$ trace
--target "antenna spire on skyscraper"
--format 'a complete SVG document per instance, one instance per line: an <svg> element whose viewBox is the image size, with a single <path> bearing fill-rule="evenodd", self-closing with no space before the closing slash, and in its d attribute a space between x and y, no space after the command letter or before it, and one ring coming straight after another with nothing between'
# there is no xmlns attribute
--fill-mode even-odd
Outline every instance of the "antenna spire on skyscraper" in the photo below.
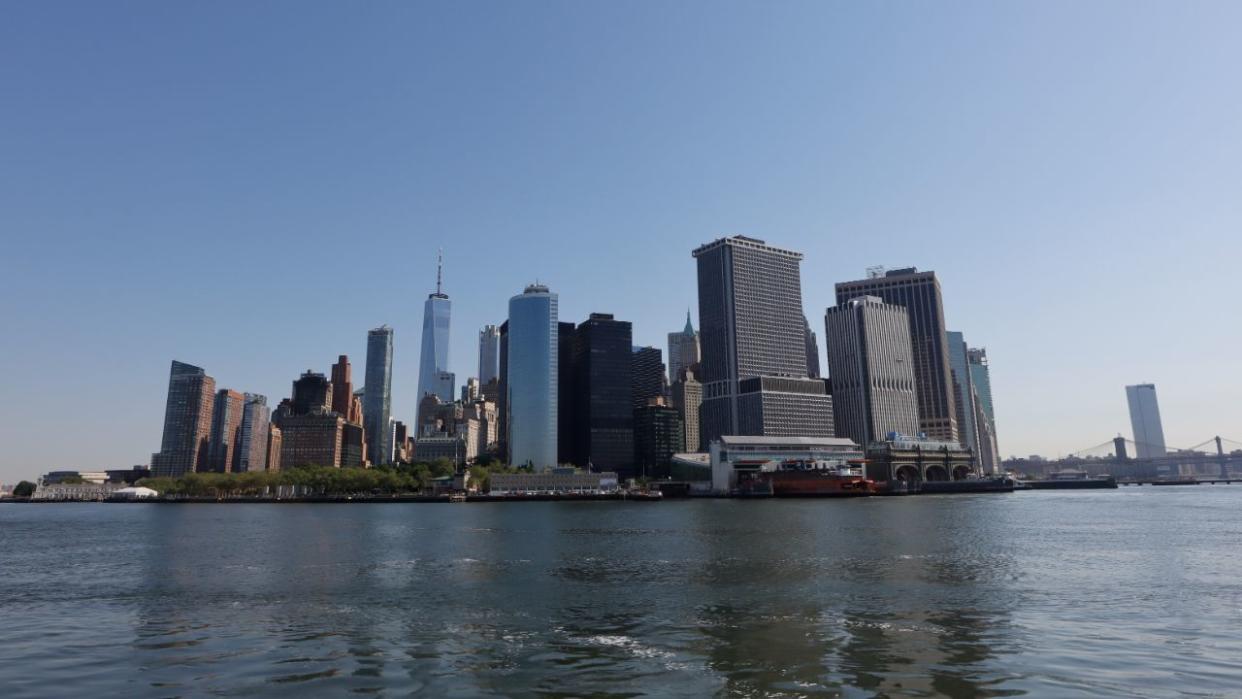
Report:
<svg viewBox="0 0 1242 699"><path fill-rule="evenodd" d="M438 295L442 294L442 247L438 249L437 272L437 283L436 294Z"/></svg>

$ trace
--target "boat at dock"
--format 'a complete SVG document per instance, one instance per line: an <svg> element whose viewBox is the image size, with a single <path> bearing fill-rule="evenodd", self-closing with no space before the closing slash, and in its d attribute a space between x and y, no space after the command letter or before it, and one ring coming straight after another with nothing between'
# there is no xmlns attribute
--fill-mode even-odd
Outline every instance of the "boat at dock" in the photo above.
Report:
<svg viewBox="0 0 1242 699"><path fill-rule="evenodd" d="M959 494L982 493L1007 493L1015 491L1015 481L1011 478L1004 476L971 478L948 481L922 481L919 491L920 494Z"/></svg>
<svg viewBox="0 0 1242 699"><path fill-rule="evenodd" d="M1173 476L1154 479L1156 480L1151 481L1151 485L1160 486L1193 485L1198 485L1199 481L1196 477Z"/></svg>
<svg viewBox="0 0 1242 699"><path fill-rule="evenodd" d="M785 460L767 462L748 480L739 484L736 495L742 497L865 497L875 493L874 483L865 477L860 465L819 460Z"/></svg>
<svg viewBox="0 0 1242 699"><path fill-rule="evenodd" d="M1091 476L1085 471L1073 469L1064 469L1050 475L1046 479L1024 481L1024 489L1039 490L1103 489L1114 489L1118 487L1116 479L1112 475Z"/></svg>

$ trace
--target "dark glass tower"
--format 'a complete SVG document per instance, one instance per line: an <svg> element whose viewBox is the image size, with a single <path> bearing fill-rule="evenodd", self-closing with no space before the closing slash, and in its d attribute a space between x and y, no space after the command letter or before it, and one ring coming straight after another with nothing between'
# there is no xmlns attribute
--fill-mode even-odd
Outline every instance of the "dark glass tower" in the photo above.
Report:
<svg viewBox="0 0 1242 699"><path fill-rule="evenodd" d="M391 392L393 345L393 329L386 325L368 332L363 415L368 457L373 464L386 464L391 462L393 453L392 432L390 427L391 411Z"/></svg>
<svg viewBox="0 0 1242 699"><path fill-rule="evenodd" d="M581 467L591 466L598 471L615 471L623 478L632 475L633 452L633 406L631 396L632 327L630 322L616 320L611 314L594 313L576 328L573 357L573 463Z"/></svg>
<svg viewBox="0 0 1242 699"><path fill-rule="evenodd" d="M309 414L317 408L330 410L333 396L331 383L323 374L308 370L293 382L292 395L292 412L296 415L302 415Z"/></svg>
<svg viewBox="0 0 1242 699"><path fill-rule="evenodd" d="M666 392L665 375L665 366L662 360L662 351L655 347L635 347L632 353L632 403L634 410L647 405L650 399L665 397Z"/></svg>
<svg viewBox="0 0 1242 699"><path fill-rule="evenodd" d="M558 408L557 412L558 430L558 438L557 459L559 464L573 463L573 401L574 397L573 384L573 362L575 338L575 325L571 322L558 322L557 344L558 348Z"/></svg>

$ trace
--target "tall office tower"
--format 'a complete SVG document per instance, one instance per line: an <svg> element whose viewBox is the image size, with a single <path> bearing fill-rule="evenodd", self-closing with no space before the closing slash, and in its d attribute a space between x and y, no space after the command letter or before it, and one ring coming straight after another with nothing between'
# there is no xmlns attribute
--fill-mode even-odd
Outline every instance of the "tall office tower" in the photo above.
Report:
<svg viewBox="0 0 1242 699"><path fill-rule="evenodd" d="M456 396L453 377L448 368L451 303L448 296L442 292L442 258L438 261L436 287L436 291L429 295L424 305L424 311L418 385L418 399L421 400L425 395L432 394L446 402L452 402Z"/></svg>
<svg viewBox="0 0 1242 699"><path fill-rule="evenodd" d="M800 280L800 253L770 246L758 239L733 235L701 246L691 253L697 259L703 398L701 409L701 439L705 445L724 435L831 436L831 401L821 380L807 378L806 351ZM779 378L779 381L750 381L762 377Z"/></svg>
<svg viewBox="0 0 1242 699"><path fill-rule="evenodd" d="M646 406L650 399L664 397L666 393L665 372L661 349L653 347L634 347L632 353L632 368L631 372L632 390L632 408L636 409Z"/></svg>
<svg viewBox="0 0 1242 699"><path fill-rule="evenodd" d="M919 272L912 267L874 274L866 279L836 284L836 302L841 305L854 298L865 296L880 297L885 303L906 307L908 315L921 429L931 438L951 442L958 442L958 431L940 285L934 272Z"/></svg>
<svg viewBox="0 0 1242 699"><path fill-rule="evenodd" d="M667 404L663 397L656 397L649 400L648 404L640 407L634 411L634 467L626 473L617 473L620 478L642 477L653 478L669 478L673 455L679 451L684 443L681 418L677 410Z"/></svg>
<svg viewBox="0 0 1242 699"><path fill-rule="evenodd" d="M486 384L499 375L499 350L500 332L498 327L494 325L487 325L479 332L479 347L478 376L480 384Z"/></svg>
<svg viewBox="0 0 1242 699"><path fill-rule="evenodd" d="M152 456L152 471L154 476L176 477L206 468L215 400L215 382L202 368L173 360L171 366L161 450Z"/></svg>
<svg viewBox="0 0 1242 699"><path fill-rule="evenodd" d="M984 420L976 419L976 426L979 427L981 447L986 449L987 445L984 443L984 431L980 425L985 421L991 440L991 451L998 467L1000 461L992 394L990 383L990 373L987 355L985 348L967 348L968 367L975 396L976 412L982 414Z"/></svg>
<svg viewBox="0 0 1242 699"><path fill-rule="evenodd" d="M1125 386L1136 449L1136 459L1146 459L1166 456L1167 452L1154 383Z"/></svg>
<svg viewBox="0 0 1242 699"><path fill-rule="evenodd" d="M668 379L670 384L676 381L682 370L696 364L700 361L700 351L699 336L693 327L689 310L687 310L686 324L681 332L668 333Z"/></svg>
<svg viewBox="0 0 1242 699"><path fill-rule="evenodd" d="M240 472L261 472L267 470L267 462L270 416L270 409L267 405L266 397L259 394L246 393L241 428L241 436L238 446L239 457L237 461L238 466L234 470Z"/></svg>
<svg viewBox="0 0 1242 699"><path fill-rule="evenodd" d="M507 365L506 388L509 462L514 465L529 465L539 470L557 466L558 434L558 296L543 285L535 284L526 287L523 293L510 299L507 339Z"/></svg>
<svg viewBox="0 0 1242 699"><path fill-rule="evenodd" d="M979 430L976 421L975 391L969 368L968 347L961 332L947 331L946 336L958 428L959 441L963 447L969 449L982 461L982 451L979 439Z"/></svg>
<svg viewBox="0 0 1242 699"><path fill-rule="evenodd" d="M296 415L307 414L317 409L330 410L333 402L333 396L332 385L323 374L309 369L293 382L292 395L292 413Z"/></svg>
<svg viewBox="0 0 1242 699"><path fill-rule="evenodd" d="M574 396L573 369L575 326L572 322L558 322L557 329L558 373L557 385L558 393L557 421L558 425L557 464L568 464L573 462L573 402Z"/></svg>
<svg viewBox="0 0 1242 699"><path fill-rule="evenodd" d="M214 406L209 451L208 470L219 473L233 472L236 458L241 457L237 448L240 441L245 399L242 393L229 389L221 389L217 392Z"/></svg>
<svg viewBox="0 0 1242 699"><path fill-rule="evenodd" d="M274 424L269 424L269 428L267 440L266 469L271 472L278 472L281 468L281 462L280 458L282 449L283 439L282 432L278 426Z"/></svg>
<svg viewBox="0 0 1242 699"><path fill-rule="evenodd" d="M337 363L332 366L331 373L332 395L331 410L344 417L348 421L353 421L353 394L351 365L346 355L339 355Z"/></svg>
<svg viewBox="0 0 1242 699"><path fill-rule="evenodd" d="M697 374L698 364L682 369L680 376L671 386L672 405L677 410L682 421L684 442L682 449L687 452L697 452L705 449L700 440L699 417L702 400L702 384L698 381Z"/></svg>
<svg viewBox="0 0 1242 699"><path fill-rule="evenodd" d="M631 475L634 454L633 439L633 406L631 394L632 352L632 327L630 322L616 320L612 314L592 313L587 320L576 327L573 356L573 464L585 468L590 467L597 471L613 471L624 477Z"/></svg>
<svg viewBox="0 0 1242 699"><path fill-rule="evenodd" d="M807 372L808 377L813 378L819 378L821 374L819 354L819 349L816 335L811 329L805 315L803 319L804 326L806 350Z"/></svg>
<svg viewBox="0 0 1242 699"><path fill-rule="evenodd" d="M379 465L391 463L393 450L392 445L392 433L389 427L391 415L391 391L393 348L393 329L385 325L369 331L368 335L363 404L363 425L365 429L368 457L373 464Z"/></svg>
<svg viewBox="0 0 1242 699"><path fill-rule="evenodd" d="M919 417L908 314L906 307L885 303L877 297L867 296L849 300L825 312L825 332L837 437L846 437L865 447L871 442L884 440L890 431L912 436L919 431Z"/></svg>
<svg viewBox="0 0 1242 699"><path fill-rule="evenodd" d="M508 323L506 319L499 327L499 357L498 361L499 369L497 392L498 433L496 455L504 463L509 463L508 436L509 415L508 400Z"/></svg>

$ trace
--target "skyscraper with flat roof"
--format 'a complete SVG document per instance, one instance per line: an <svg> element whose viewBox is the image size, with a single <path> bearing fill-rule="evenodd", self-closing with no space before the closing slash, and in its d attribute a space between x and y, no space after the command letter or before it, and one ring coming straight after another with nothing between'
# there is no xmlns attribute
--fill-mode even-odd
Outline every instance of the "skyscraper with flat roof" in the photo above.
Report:
<svg viewBox="0 0 1242 699"><path fill-rule="evenodd" d="M801 253L770 246L761 240L733 235L701 246L691 253L697 259L703 401L701 407L701 437L706 445L724 435L769 435L832 436L830 400L821 381L807 378L805 323L802 308L800 277Z"/></svg>
<svg viewBox="0 0 1242 699"><path fill-rule="evenodd" d="M1149 383L1126 386L1127 399L1136 448L1136 457L1140 459L1163 457L1167 452L1161 419L1154 384Z"/></svg>
<svg viewBox="0 0 1242 699"><path fill-rule="evenodd" d="M229 389L220 389L217 393L214 405L212 429L210 441L208 469L218 473L229 473L233 471L240 454L238 447L241 437L245 398L242 393Z"/></svg>
<svg viewBox="0 0 1242 699"><path fill-rule="evenodd" d="M307 414L318 409L331 410L334 396L332 383L322 374L308 369L293 384L291 400L293 413L299 415Z"/></svg>
<svg viewBox="0 0 1242 699"><path fill-rule="evenodd" d="M632 391L632 403L633 409L645 407L651 399L664 397L666 392L665 366L662 360L662 353L660 349L655 347L634 347L632 353L632 368L631 373Z"/></svg>
<svg viewBox="0 0 1242 699"><path fill-rule="evenodd" d="M587 320L576 327L573 356L573 462L580 467L592 466L596 471L613 471L624 475L630 473L634 458L633 435L633 419L634 409L631 392L632 358L632 327L630 322L615 319L612 314L592 313Z"/></svg>
<svg viewBox="0 0 1242 699"><path fill-rule="evenodd" d="M161 449L152 456L152 471L154 476L177 477L206 468L214 409L215 393L215 382L202 368L173 360L171 365Z"/></svg>
<svg viewBox="0 0 1242 699"><path fill-rule="evenodd" d="M241 436L238 447L239 454L237 472L261 472L267 470L267 458L270 429L270 409L267 404L265 395L246 393L241 430Z"/></svg>
<svg viewBox="0 0 1242 699"><path fill-rule="evenodd" d="M819 348L816 333L809 327L809 322L804 316L803 320L804 324L807 370L807 376L811 378L819 378L821 374L819 352Z"/></svg>
<svg viewBox="0 0 1242 699"><path fill-rule="evenodd" d="M374 465L391 463L393 451L391 421L391 391L393 348L393 329L385 325L369 331L368 335L363 404L363 422L367 444L367 456Z"/></svg>
<svg viewBox="0 0 1242 699"><path fill-rule="evenodd" d="M557 466L558 448L558 383L559 365L558 296L543 285L534 284L526 287L523 293L510 299L507 333L507 362L506 395L509 462L515 465L530 465L539 470Z"/></svg>
<svg viewBox="0 0 1242 699"><path fill-rule="evenodd" d="M499 343L500 335L499 328L495 325L487 325L479 332L479 346L478 377L480 385L485 385L497 377L499 373Z"/></svg>
<svg viewBox="0 0 1242 699"><path fill-rule="evenodd" d="M451 300L442 290L442 258L438 261L436 291L427 297L424 306L418 385L418 398L420 402L427 394L436 395L441 401L450 402L456 399L455 378L449 369L449 343L451 308Z"/></svg>
<svg viewBox="0 0 1242 699"><path fill-rule="evenodd" d="M353 402L352 372L350 363L347 355L339 355L337 363L332 366L331 373L332 395L331 409L349 421L355 421L352 408Z"/></svg>
<svg viewBox="0 0 1242 699"><path fill-rule="evenodd" d="M997 473L1000 469L1001 461L997 438L997 430L990 379L990 368L985 348L966 348L967 360L974 396L977 436L980 446L980 462L986 472Z"/></svg>
<svg viewBox="0 0 1242 699"><path fill-rule="evenodd" d="M921 272L912 267L873 274L865 279L836 284L836 302L841 305L854 298L865 296L879 297L884 303L906 307L908 315L921 428L930 438L953 442L958 442L957 413L952 382L940 284L934 272Z"/></svg>
<svg viewBox="0 0 1242 699"><path fill-rule="evenodd" d="M832 391L836 436L849 438L863 447L874 441L884 440L890 431L914 436L920 429L907 310L903 306L887 304L877 297L859 297L827 309L825 315L825 334Z"/></svg>
<svg viewBox="0 0 1242 699"><path fill-rule="evenodd" d="M947 331L946 336L950 362L951 377L953 385L959 441L962 446L969 449L982 459L978 428L976 420L975 390L968 357L968 347L961 332Z"/></svg>

